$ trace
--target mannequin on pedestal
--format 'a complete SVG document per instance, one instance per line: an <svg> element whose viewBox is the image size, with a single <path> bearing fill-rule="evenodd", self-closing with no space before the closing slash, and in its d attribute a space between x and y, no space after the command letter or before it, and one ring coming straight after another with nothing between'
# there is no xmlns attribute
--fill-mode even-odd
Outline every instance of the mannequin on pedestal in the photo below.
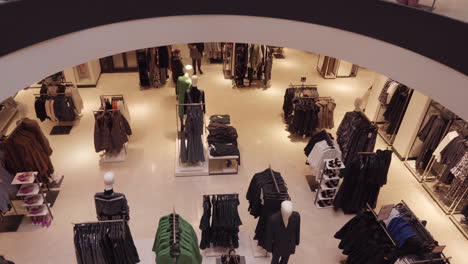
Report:
<svg viewBox="0 0 468 264"><path fill-rule="evenodd" d="M295 253L296 246L299 245L300 239L300 214L293 210L293 205L291 201L283 201L281 205L281 211L276 213L270 217L267 223L266 234L266 250L273 253L273 255L271 264L287 264L289 259L290 255Z"/></svg>
<svg viewBox="0 0 468 264"><path fill-rule="evenodd" d="M205 100L205 94L203 90L199 89L198 88L198 76L194 75L191 77L192 84L190 89L186 91L185 102L186 104L195 103L203 103L203 109L204 113L206 113Z"/></svg>
<svg viewBox="0 0 468 264"><path fill-rule="evenodd" d="M104 173L104 180L105 188L103 192L96 193L94 197L95 201L96 211L98 220L113 220L122 219L129 220L129 209L128 204L126 198L124 194L114 192L113 187L115 180L115 174L111 171Z"/></svg>

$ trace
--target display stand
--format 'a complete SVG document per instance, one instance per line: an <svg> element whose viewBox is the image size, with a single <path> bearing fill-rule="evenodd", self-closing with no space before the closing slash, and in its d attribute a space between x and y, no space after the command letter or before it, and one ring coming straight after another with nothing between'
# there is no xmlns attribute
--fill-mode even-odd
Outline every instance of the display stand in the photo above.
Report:
<svg viewBox="0 0 468 264"><path fill-rule="evenodd" d="M217 156L211 156L210 152L208 147L209 163L209 174L212 175L225 175L238 174L239 169L240 157L239 155ZM209 117L206 121L206 123L209 123Z"/></svg>
<svg viewBox="0 0 468 264"><path fill-rule="evenodd" d="M189 163L182 163L180 157L181 138L180 136L182 124L179 116L179 107L188 106L192 105L193 106L197 105L201 107L203 106L203 103L194 103L190 104L176 104L176 125L177 129L175 149L175 155L176 160L175 165L175 176L178 177L206 176L210 176L209 169L209 157L206 144L206 134L205 121L202 117L203 123L203 134L201 135L202 139L204 156L205 156L205 162ZM185 114L182 121L185 122Z"/></svg>
<svg viewBox="0 0 468 264"><path fill-rule="evenodd" d="M429 179L434 181L434 178L428 178L428 176L431 166L434 161L434 157L433 155L422 172L421 172L416 169L416 161L423 143L422 141L415 137L413 142L406 155L404 162L405 165L408 169L419 182L423 182ZM432 115L436 115L439 116L445 120L447 124L440 140L449 132L453 122L458 118L456 115L443 106L436 102L432 101L425 115L417 132L419 133L424 127Z"/></svg>
<svg viewBox="0 0 468 264"><path fill-rule="evenodd" d="M128 143L125 143L124 146L120 152L112 153L108 152L104 152L101 156L100 162L103 163L117 163L126 161L127 157L127 153ZM113 101L111 100L116 100L122 101L123 105L125 111L129 111L124 98L122 94L113 94L111 95L101 95L100 98L101 105L101 109L96 111L93 111L95 114L99 112L110 111L121 111L118 109L103 110L106 108L106 100ZM131 120L127 120L128 123ZM128 116L128 112L127 112L127 116Z"/></svg>
<svg viewBox="0 0 468 264"><path fill-rule="evenodd" d="M459 213L455 213L455 210L453 210L450 215L450 219L461 232L465 237L467 240L468 238L468 218L463 215L464 214ZM458 208L460 205L463 206L463 202L467 199L468 199L468 190L467 188L461 197L461 198L457 203L454 208Z"/></svg>
<svg viewBox="0 0 468 264"><path fill-rule="evenodd" d="M52 222L53 216L48 202L46 199L46 195L42 189L42 183L40 183L37 177L38 172L21 172L16 174L12 182L12 185L19 185L21 186L17 194L17 196L24 198L23 206L27 209L28 213L25 215L32 218L36 217L49 215Z"/></svg>
<svg viewBox="0 0 468 264"><path fill-rule="evenodd" d="M340 179L339 175L341 170L345 168L345 166L341 160L338 161L341 165L340 167L336 167L330 166L329 162L335 161L335 159L325 159L324 162L325 163L324 168L326 168L321 171L320 180L316 194L314 203L316 207L321 209L324 208L328 208L333 206L333 201L339 188L338 183L335 188L327 186L327 183L334 181L339 181ZM320 201L326 201L330 205L321 206L317 203ZM329 196L324 197L324 193L328 192L333 193Z"/></svg>

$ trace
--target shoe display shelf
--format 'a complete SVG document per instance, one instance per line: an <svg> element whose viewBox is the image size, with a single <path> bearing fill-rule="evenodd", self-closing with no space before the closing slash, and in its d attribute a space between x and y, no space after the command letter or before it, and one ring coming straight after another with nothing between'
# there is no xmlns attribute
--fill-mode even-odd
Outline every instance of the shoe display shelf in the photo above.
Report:
<svg viewBox="0 0 468 264"><path fill-rule="evenodd" d="M323 169L320 174L320 180L316 194L314 203L317 208L328 208L333 206L334 199L339 187L339 183L340 177L339 178L340 170L345 168L343 162L339 159L325 159Z"/></svg>
<svg viewBox="0 0 468 264"><path fill-rule="evenodd" d="M39 223L42 221L35 221L34 217L39 217L50 216L50 222L54 218L51 212L50 207L46 199L46 195L42 188L43 184L37 178L38 172L21 172L16 174L11 184L14 185L21 185L16 196L23 198L23 207L25 207L28 212L26 216L33 218L33 223Z"/></svg>

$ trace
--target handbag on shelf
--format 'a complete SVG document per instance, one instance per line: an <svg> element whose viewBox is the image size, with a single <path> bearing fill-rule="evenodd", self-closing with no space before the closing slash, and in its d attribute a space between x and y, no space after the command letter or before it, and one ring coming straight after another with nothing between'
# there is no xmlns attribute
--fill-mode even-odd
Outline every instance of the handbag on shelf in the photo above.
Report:
<svg viewBox="0 0 468 264"><path fill-rule="evenodd" d="M236 254L235 250L234 249L230 249L227 255L222 255L221 258L221 263L224 264L240 264L240 256Z"/></svg>

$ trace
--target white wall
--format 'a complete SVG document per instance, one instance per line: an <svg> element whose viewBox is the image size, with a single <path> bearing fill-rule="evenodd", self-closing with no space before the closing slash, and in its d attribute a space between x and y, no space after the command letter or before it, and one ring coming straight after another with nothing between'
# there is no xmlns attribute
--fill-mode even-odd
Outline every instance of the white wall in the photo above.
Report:
<svg viewBox="0 0 468 264"><path fill-rule="evenodd" d="M314 24L279 19L244 16L214 15L205 15L201 16L179 16L144 19L106 25L72 33L28 47L0 58L0 77L1 81L0 100L51 74L76 65L102 57L146 47L193 42L245 42L267 44L305 50L346 60L381 73L429 96L446 106L466 120L468 120L468 109L465 105L465 101L468 96L468 77L444 65L415 53L385 42L345 31Z"/></svg>
<svg viewBox="0 0 468 264"><path fill-rule="evenodd" d="M415 90L413 93L407 109L397 134L394 141L393 146L394 150L398 152L402 158L406 158L411 147L417 135L419 128L420 128L430 103L430 98L419 92Z"/></svg>
<svg viewBox="0 0 468 264"><path fill-rule="evenodd" d="M376 73L375 81L374 82L368 98L367 105L365 109L365 113L368 118L372 121L376 121L379 108L380 108L380 103L378 100L378 98L384 86L388 79L389 78L381 74Z"/></svg>

